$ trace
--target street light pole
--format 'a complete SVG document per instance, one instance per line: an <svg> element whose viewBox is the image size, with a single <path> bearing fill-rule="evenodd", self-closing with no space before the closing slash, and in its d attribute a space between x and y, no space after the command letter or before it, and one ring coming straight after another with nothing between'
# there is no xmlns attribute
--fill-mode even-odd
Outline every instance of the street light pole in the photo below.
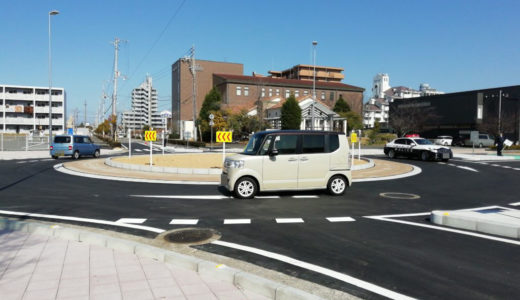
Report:
<svg viewBox="0 0 520 300"><path fill-rule="evenodd" d="M498 134L500 135L501 131L502 133L501 126L501 115L502 99L502 90L499 90L499 104L498 121Z"/></svg>
<svg viewBox="0 0 520 300"><path fill-rule="evenodd" d="M51 42L51 16L59 14L59 11L55 10L53 10L49 12L48 17L48 48L49 46L48 53L49 57L48 58L49 68L49 72L48 76L49 80L49 149L52 144L52 98L51 100L52 94L52 69Z"/></svg>
<svg viewBox="0 0 520 300"><path fill-rule="evenodd" d="M315 123L314 114L314 109L316 98L315 84L316 78L316 49L317 41L313 41L312 43L313 47L313 95L311 107L311 130L314 130L314 121Z"/></svg>

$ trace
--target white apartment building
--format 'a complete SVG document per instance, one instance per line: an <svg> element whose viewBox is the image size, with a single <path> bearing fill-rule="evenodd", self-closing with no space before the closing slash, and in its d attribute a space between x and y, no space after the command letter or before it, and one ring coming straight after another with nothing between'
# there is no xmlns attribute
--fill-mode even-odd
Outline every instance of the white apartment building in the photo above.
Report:
<svg viewBox="0 0 520 300"><path fill-rule="evenodd" d="M132 94L132 110L123 113L122 121L125 132L129 129L136 130L141 130L143 126L147 125L156 129L161 128L165 128L164 119L158 111L158 95L156 89L153 88L151 76L147 76L144 82L137 88L133 89Z"/></svg>
<svg viewBox="0 0 520 300"><path fill-rule="evenodd" d="M21 86L11 85L0 85L0 132L5 133L27 133L39 131L47 134L49 127L49 91L48 87ZM62 88L56 88L52 87L52 131L56 133L63 133L65 128L65 105L66 101L65 90Z"/></svg>
<svg viewBox="0 0 520 300"><path fill-rule="evenodd" d="M389 83L389 78L388 74L378 74L373 78L372 97L363 107L363 124L365 128L373 128L376 121L384 125L388 125L389 115L389 103L396 99L403 99L442 94L445 93L432 88L426 83L420 84L420 89L416 90L403 86L391 87Z"/></svg>

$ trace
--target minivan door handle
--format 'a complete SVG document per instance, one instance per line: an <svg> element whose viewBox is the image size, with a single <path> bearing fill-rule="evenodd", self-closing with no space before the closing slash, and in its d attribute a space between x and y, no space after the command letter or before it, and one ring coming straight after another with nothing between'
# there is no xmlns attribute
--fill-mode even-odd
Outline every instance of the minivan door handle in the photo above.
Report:
<svg viewBox="0 0 520 300"><path fill-rule="evenodd" d="M307 157L303 157L299 160L302 161L306 161L309 159Z"/></svg>
<svg viewBox="0 0 520 300"><path fill-rule="evenodd" d="M289 158L288 161L290 162L297 161L297 159L295 158Z"/></svg>

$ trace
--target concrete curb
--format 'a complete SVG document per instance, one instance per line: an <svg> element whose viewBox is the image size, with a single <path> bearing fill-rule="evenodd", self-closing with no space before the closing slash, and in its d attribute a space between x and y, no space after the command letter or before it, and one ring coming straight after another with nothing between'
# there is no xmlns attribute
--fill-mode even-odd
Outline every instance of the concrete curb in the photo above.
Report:
<svg viewBox="0 0 520 300"><path fill-rule="evenodd" d="M491 219L480 218L472 211L433 211L431 214L431 219L434 224L462 229L471 231L475 231L490 234L512 238L520 239L520 225L502 221L500 218Z"/></svg>
<svg viewBox="0 0 520 300"><path fill-rule="evenodd" d="M352 166L351 170L353 171L356 170L362 170L374 167L375 165L374 161L372 159L366 158L362 158L360 159L368 162L368 164L359 165L355 166L357 165Z"/></svg>
<svg viewBox="0 0 520 300"><path fill-rule="evenodd" d="M154 259L161 262L168 263L190 270L195 271L202 276L211 276L220 280L234 284L238 288L252 292L274 300L300 299L305 300L317 300L322 298L294 288L236 269L223 265L152 246L96 233L70 228L35 222L19 221L0 217L0 231L8 230L15 231L19 231L57 237L61 239L85 243L104 247L119 251L130 253L143 257Z"/></svg>
<svg viewBox="0 0 520 300"><path fill-rule="evenodd" d="M149 172L169 173L176 174L182 174L205 175L219 175L222 173L222 169L215 169L193 168L181 168L163 167L147 166L143 165L129 164L117 162L113 161L110 157L105 160L105 164L112 167L133 170Z"/></svg>

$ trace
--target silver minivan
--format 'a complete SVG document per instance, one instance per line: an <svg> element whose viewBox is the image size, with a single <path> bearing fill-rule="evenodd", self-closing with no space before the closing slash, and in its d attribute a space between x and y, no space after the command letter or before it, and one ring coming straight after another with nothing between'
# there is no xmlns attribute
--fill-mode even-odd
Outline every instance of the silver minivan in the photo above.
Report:
<svg viewBox="0 0 520 300"><path fill-rule="evenodd" d="M225 159L221 180L221 184L234 194L238 198L252 198L260 191L299 190L326 189L333 195L342 195L352 181L349 160L349 145L345 133L317 131L279 130L277 131L265 131L254 134L242 153L233 155Z"/></svg>

